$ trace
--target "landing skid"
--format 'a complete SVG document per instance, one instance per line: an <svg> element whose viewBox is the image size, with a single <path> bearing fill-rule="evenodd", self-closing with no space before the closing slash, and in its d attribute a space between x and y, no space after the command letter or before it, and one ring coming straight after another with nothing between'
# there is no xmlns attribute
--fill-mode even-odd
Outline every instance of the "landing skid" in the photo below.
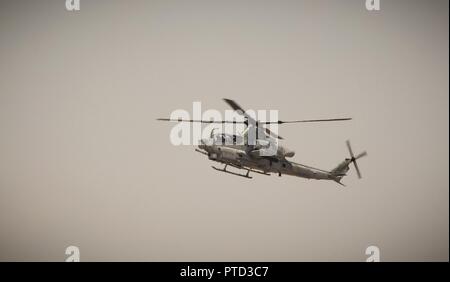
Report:
<svg viewBox="0 0 450 282"><path fill-rule="evenodd" d="M208 156L208 153L202 150L196 149L195 150L195 151Z"/></svg>
<svg viewBox="0 0 450 282"><path fill-rule="evenodd" d="M212 166L212 168L218 171L228 173L233 175L240 176L245 178L252 179L252 177L248 175L250 171L248 169L246 174L243 174L237 173L227 170L226 169L227 165L224 165L226 166L222 169L218 168L214 166Z"/></svg>
<svg viewBox="0 0 450 282"><path fill-rule="evenodd" d="M244 168L234 165L230 164L226 164L223 169L218 168L214 166L212 166L212 168L218 171L227 173L238 176L250 179L252 179L251 175L250 177L249 174L251 172L252 172L269 176L270 174L263 172L251 169L248 169ZM226 169L228 165L232 166L233 167L247 171L246 174L242 174L230 171Z"/></svg>

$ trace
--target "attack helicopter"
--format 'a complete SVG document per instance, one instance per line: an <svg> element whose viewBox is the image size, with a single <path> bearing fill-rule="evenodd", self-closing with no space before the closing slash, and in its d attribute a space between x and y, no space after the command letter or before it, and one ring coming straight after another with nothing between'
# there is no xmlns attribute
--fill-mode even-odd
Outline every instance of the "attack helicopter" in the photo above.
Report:
<svg viewBox="0 0 450 282"><path fill-rule="evenodd" d="M343 177L348 174L350 163L354 165L358 178L361 178L361 173L358 165L357 160L367 155L366 151L356 155L354 154L349 140L345 141L349 152L350 158L346 158L333 169L328 171L292 161L287 159L294 157L295 152L287 147L278 144L278 140L282 140L283 138L265 126L275 124L279 125L291 123L330 122L344 121L348 121L352 118L316 119L285 121L262 121L256 120L234 101L229 99L223 99L235 112L244 117L244 121L228 120L219 121L215 120L175 119L165 118L158 118L159 121L182 122L210 124L213 123L221 124L232 123L241 123L245 125L245 131L241 134L232 134L221 132L217 133L212 129L209 138L202 138L199 143L198 147L195 151L207 156L209 160L224 164L224 168L219 168L213 165L212 168L218 171L246 178L251 179L250 173L254 173L268 176L272 173L278 174L278 176L286 175L295 176L308 179L323 180L331 180L341 185L345 186L341 181ZM245 172L240 173L229 170L228 167L232 167Z"/></svg>

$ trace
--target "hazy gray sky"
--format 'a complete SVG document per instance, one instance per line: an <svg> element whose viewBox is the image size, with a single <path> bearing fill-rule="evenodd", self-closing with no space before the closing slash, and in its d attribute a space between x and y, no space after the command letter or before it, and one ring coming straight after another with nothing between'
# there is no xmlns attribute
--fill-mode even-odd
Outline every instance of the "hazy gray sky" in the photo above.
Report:
<svg viewBox="0 0 450 282"><path fill-rule="evenodd" d="M0 260L65 260L65 247L72 245L80 247L81 260L218 261L364 261L366 246L377 245L384 261L415 261L448 260L449 216L449 133L448 129L449 75L448 1L381 0L381 12L368 12L363 1L81 1L81 11L67 12L63 0L51 1L0 1ZM287 125L280 129L286 145L296 151L295 161L330 170L348 155L344 140L351 139L354 151L368 150L369 156L359 161L363 178L358 180L353 169L343 181L347 186L286 176L257 176L250 180L216 172L210 168L211 162L188 146L175 147L170 144L169 134L173 124L157 122L154 118L167 116L175 109L191 110L193 101L201 101L204 108L225 110L224 97L237 100L242 106L254 109L278 109L280 119L299 119L349 116L355 119L347 123Z"/></svg>

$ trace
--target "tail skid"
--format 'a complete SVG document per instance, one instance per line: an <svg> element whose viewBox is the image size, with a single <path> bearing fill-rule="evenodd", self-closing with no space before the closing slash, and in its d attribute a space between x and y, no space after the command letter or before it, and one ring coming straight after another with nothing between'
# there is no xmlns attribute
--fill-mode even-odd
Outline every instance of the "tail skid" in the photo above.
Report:
<svg viewBox="0 0 450 282"><path fill-rule="evenodd" d="M338 179L334 179L335 182L345 187L347 186L341 182L339 181L341 181L341 177Z"/></svg>

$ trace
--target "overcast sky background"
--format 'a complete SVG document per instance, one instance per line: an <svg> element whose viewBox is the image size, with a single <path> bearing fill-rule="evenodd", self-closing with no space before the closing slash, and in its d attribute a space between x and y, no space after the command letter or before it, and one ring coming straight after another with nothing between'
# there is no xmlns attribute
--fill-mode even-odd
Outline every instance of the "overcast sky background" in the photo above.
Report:
<svg viewBox="0 0 450 282"><path fill-rule="evenodd" d="M363 1L81 1L81 11L66 12L64 1L0 1L0 260L65 260L65 247L73 245L80 247L82 261L116 260L176 261L365 261L365 247L377 245L384 261L423 261L448 260L449 216L449 123L449 74L448 1L400 1L381 0L381 12L368 12ZM168 137L173 124L154 121L159 117L167 117L175 109L192 110L192 102L201 101L204 109L228 110L221 98L231 98L250 109L278 109L280 119L301 119L349 116L354 120L343 123L284 125L279 132L286 140L282 143L296 151L295 161L330 170L349 155L344 141L350 138L355 152L367 150L369 155L358 162L364 178L358 181L353 168L343 180L345 189L335 183L288 177L257 175L251 180L213 171L209 161L190 146L173 147Z"/></svg>

